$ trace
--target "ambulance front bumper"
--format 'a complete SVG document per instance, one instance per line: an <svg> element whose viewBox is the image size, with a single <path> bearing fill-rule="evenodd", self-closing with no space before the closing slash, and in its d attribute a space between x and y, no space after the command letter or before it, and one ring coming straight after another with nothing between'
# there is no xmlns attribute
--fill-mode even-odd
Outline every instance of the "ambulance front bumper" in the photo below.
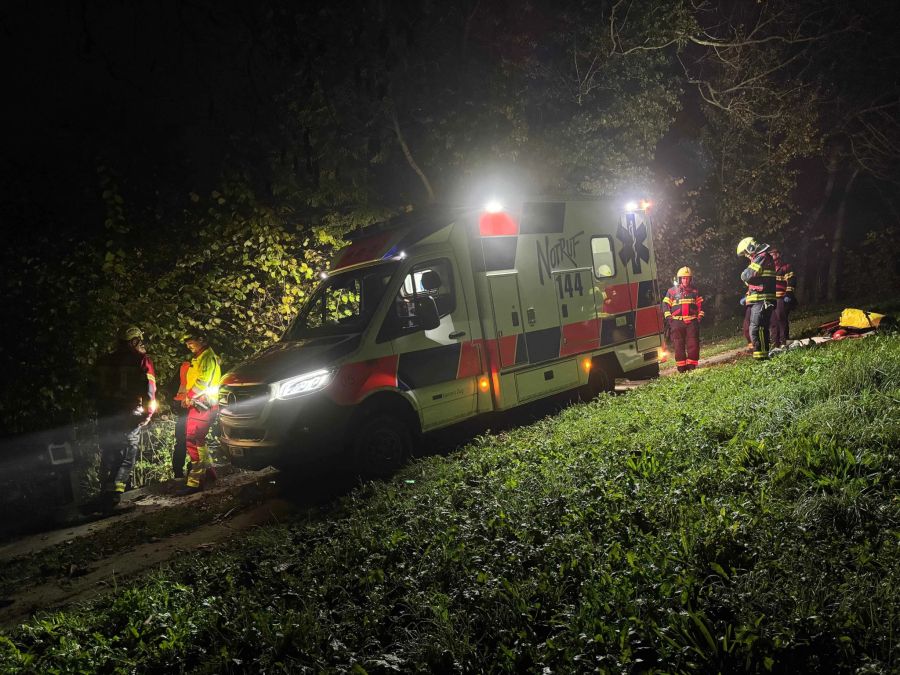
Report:
<svg viewBox="0 0 900 675"><path fill-rule="evenodd" d="M350 415L350 407L338 406L320 392L287 400L270 398L268 385L231 385L221 388L219 414L220 442L234 465L243 468L257 469L270 465L277 467L300 465L339 457L344 447L344 434Z"/></svg>

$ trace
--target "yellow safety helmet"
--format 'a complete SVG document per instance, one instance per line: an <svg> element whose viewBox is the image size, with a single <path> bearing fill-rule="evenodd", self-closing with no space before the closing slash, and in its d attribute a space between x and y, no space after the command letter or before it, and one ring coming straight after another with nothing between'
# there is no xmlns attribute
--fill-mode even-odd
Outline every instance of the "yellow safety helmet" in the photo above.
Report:
<svg viewBox="0 0 900 675"><path fill-rule="evenodd" d="M692 270L687 266L683 266L678 270L676 274L676 278L679 279L682 277L693 277Z"/></svg>
<svg viewBox="0 0 900 675"><path fill-rule="evenodd" d="M744 255L748 253L753 253L758 245L753 237L746 237L741 240L737 246L737 255Z"/></svg>
<svg viewBox="0 0 900 675"><path fill-rule="evenodd" d="M129 326L120 331L120 339L127 342L132 340L136 338L143 339L143 334L141 330L136 326Z"/></svg>

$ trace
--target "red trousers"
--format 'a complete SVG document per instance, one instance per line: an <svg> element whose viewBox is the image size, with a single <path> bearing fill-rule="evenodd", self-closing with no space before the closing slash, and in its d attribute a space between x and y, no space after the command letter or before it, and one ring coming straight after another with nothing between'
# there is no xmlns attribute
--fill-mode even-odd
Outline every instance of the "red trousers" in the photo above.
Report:
<svg viewBox="0 0 900 675"><path fill-rule="evenodd" d="M678 373L692 370L699 364L699 322L695 320L688 323L678 320L671 320L671 329L670 333Z"/></svg>
<svg viewBox="0 0 900 675"><path fill-rule="evenodd" d="M185 443L187 452L192 462L196 463L201 461L201 449L206 460L206 437L218 411L215 407L208 410L201 410L191 407L188 412L185 431Z"/></svg>

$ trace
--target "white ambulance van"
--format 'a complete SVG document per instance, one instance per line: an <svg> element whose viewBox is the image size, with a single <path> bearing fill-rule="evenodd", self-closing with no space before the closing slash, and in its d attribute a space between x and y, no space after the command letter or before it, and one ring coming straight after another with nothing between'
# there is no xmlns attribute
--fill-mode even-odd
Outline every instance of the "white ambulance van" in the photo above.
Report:
<svg viewBox="0 0 900 675"><path fill-rule="evenodd" d="M662 327L650 218L646 203L624 209L608 201L534 199L506 209L495 203L478 212L438 208L413 212L361 231L340 254L281 340L224 376L219 396L221 440L235 466L251 467L296 465L341 452L363 472L391 471L408 457L419 435L488 413L504 410L575 388L589 394L612 389L616 377L644 378L658 375Z"/></svg>

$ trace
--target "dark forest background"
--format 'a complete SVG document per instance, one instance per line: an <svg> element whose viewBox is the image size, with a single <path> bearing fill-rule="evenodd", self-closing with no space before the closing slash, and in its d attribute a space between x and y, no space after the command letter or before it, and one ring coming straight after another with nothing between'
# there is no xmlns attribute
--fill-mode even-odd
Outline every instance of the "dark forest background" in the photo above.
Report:
<svg viewBox="0 0 900 675"><path fill-rule="evenodd" d="M142 326L162 380L171 376L183 353L178 337L186 325L205 329L228 365L279 337L346 232L403 210L438 202L478 204L491 192L511 191L651 198L655 204L656 242L662 283L683 263L692 266L714 316L725 318L739 313L737 240L749 234L779 246L796 268L800 302L844 301L853 304L900 290L897 256L900 165L900 43L893 1L823 3L818 0L700 2L663 0L391 2L263 2L86 0L82 2L6 2L0 9L0 49L4 66L0 184L3 338L0 347L0 431L11 433L69 423L91 414L91 366L125 323Z"/></svg>

